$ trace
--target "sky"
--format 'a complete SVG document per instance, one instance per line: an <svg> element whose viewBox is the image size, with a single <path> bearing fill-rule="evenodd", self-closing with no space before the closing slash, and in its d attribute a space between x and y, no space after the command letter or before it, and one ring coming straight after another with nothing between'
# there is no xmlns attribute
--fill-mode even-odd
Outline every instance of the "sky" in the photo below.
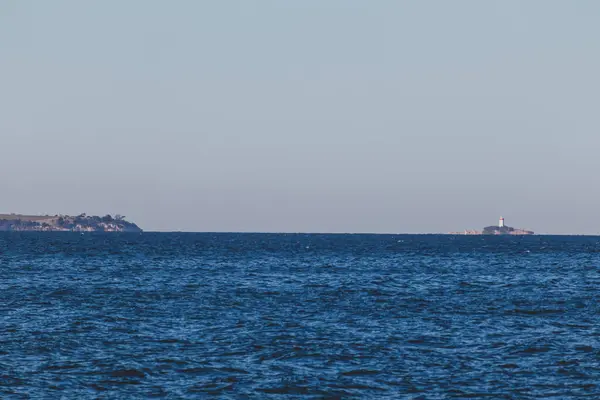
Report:
<svg viewBox="0 0 600 400"><path fill-rule="evenodd" d="M123 214L146 230L174 231L441 233L494 225L502 214L507 225L552 234L600 234L600 156L600 114L597 110L600 98L600 2L593 0L458 0L368 1L344 0L260 1L142 0L5 0L0 3L0 212L59 214Z"/></svg>

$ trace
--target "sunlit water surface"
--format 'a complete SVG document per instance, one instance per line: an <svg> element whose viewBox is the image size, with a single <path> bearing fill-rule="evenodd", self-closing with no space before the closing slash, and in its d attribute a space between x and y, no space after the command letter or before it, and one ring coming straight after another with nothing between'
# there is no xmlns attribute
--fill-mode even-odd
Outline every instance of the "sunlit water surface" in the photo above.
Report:
<svg viewBox="0 0 600 400"><path fill-rule="evenodd" d="M4 233L0 235L0 397L5 398L248 398L359 398L363 399L528 398L600 398L600 336L598 295L600 291L600 237L475 237L392 235L218 234L33 234Z"/></svg>

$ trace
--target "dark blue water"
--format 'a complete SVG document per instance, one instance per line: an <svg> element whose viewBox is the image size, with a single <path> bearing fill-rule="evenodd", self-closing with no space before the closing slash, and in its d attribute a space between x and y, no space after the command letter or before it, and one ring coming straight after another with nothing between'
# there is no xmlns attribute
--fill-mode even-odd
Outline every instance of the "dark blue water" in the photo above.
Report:
<svg viewBox="0 0 600 400"><path fill-rule="evenodd" d="M468 237L392 235L194 234L28 234L8 233L0 235L0 398L204 398L390 398L438 399L453 398L600 398L600 328L598 324L600 283L600 237Z"/></svg>

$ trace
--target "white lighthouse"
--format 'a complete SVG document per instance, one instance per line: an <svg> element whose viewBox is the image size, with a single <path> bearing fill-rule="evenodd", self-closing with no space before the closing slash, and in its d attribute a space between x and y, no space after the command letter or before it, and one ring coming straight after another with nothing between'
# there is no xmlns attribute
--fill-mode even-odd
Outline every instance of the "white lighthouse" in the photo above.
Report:
<svg viewBox="0 0 600 400"><path fill-rule="evenodd" d="M499 222L499 227L501 228L505 226L504 222L504 218L502 217L500 217Z"/></svg>

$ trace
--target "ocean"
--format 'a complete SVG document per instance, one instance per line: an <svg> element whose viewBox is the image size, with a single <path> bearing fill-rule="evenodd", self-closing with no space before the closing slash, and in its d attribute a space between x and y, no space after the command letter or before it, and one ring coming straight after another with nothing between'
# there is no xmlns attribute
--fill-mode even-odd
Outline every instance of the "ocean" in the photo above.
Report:
<svg viewBox="0 0 600 400"><path fill-rule="evenodd" d="M560 399L600 398L600 327L598 323L600 283L600 237L395 235L149 233L135 234L4 233L0 235L0 398L31 399L114 399L159 398L182 399L437 399L460 398L528 399L552 397Z"/></svg>

